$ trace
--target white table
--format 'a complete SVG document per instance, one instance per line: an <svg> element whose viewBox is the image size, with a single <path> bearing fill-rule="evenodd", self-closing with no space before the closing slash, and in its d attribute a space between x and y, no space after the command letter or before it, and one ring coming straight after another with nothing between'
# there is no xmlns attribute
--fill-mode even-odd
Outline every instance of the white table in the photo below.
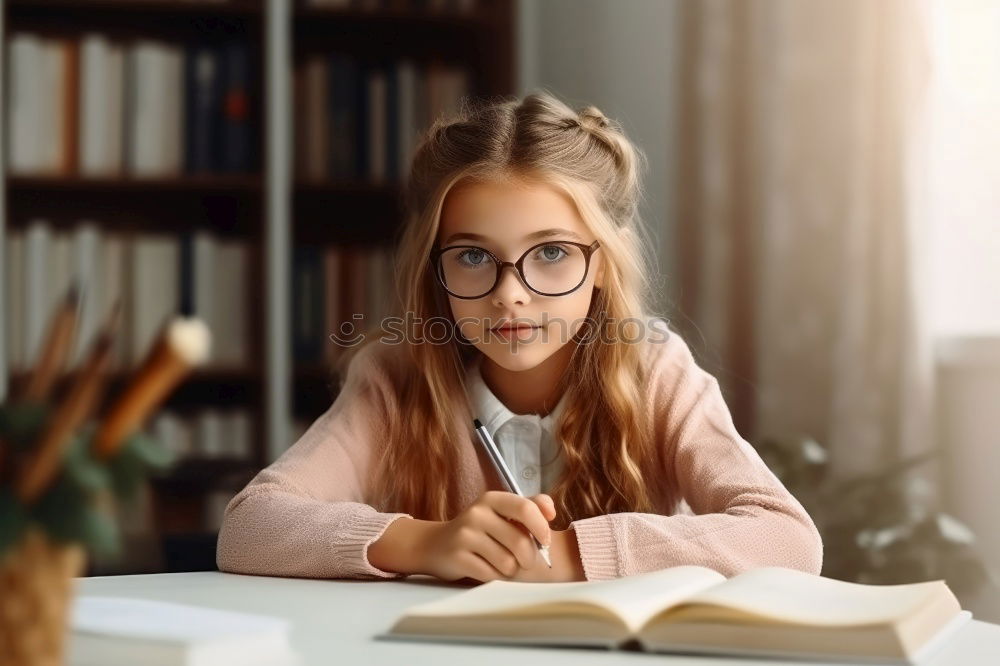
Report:
<svg viewBox="0 0 1000 666"><path fill-rule="evenodd" d="M227 609L284 617L292 621L291 643L300 656L302 666L365 664L426 664L430 665L463 664L509 666L514 663L544 664L548 666L595 663L610 664L666 663L676 666L753 666L761 664L791 664L789 660L775 661L760 659L651 654L584 648L511 647L376 640L372 637L387 630L404 609L413 604L433 600L468 588L424 576L414 576L401 580L318 580L247 576L216 572L185 573L78 578L78 594L122 596L191 604L210 608ZM997 666L1000 662L1000 625L973 620L926 664L936 666Z"/></svg>

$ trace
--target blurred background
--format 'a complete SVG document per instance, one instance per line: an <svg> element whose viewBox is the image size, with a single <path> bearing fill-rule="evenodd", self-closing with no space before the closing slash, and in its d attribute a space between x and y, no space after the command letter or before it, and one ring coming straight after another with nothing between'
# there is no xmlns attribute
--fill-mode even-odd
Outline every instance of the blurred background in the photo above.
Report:
<svg viewBox="0 0 1000 666"><path fill-rule="evenodd" d="M182 309L204 318L214 333L212 361L185 381L146 427L180 459L121 514L126 540L121 558L89 561L90 575L213 569L216 534L225 504L258 470L280 455L331 402L338 387L330 366L340 349L327 338L359 314L372 323L391 305L392 245L400 220L400 188L418 133L466 96L521 95L544 86L576 109L592 103L618 122L648 158L641 215L656 241L656 308L684 335L701 365L718 377L738 429L811 512L825 537L824 576L887 583L944 578L979 619L1000 621L1000 445L1000 80L1000 2L993 0L625 0L5 0L2 21L2 115L0 396L24 382L54 308L75 279L85 288L76 360L117 298L125 308L113 382L124 383L167 315Z"/></svg>

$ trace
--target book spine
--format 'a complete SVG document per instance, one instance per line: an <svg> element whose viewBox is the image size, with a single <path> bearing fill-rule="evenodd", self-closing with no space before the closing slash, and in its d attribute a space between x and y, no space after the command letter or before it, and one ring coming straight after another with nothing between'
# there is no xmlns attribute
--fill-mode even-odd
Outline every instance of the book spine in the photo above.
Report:
<svg viewBox="0 0 1000 666"><path fill-rule="evenodd" d="M356 178L362 179L369 175L371 158L369 140L370 110L369 77L371 66L366 63L358 63L357 72L354 82L354 91L352 96L355 101L355 113L356 125L354 134L356 138L355 167L352 175Z"/></svg>
<svg viewBox="0 0 1000 666"><path fill-rule="evenodd" d="M217 283L215 271L217 267L216 247L217 243L213 235L205 229L198 229L191 236L192 303L195 315L207 324L213 335L213 342L211 352L211 363L217 363L220 346L225 343L218 338L220 310L216 306L215 292Z"/></svg>
<svg viewBox="0 0 1000 666"><path fill-rule="evenodd" d="M10 35L8 43L8 97L7 106L8 168L11 174L28 174L40 169L37 134L39 130L41 84L43 67L41 39L32 34L15 32Z"/></svg>
<svg viewBox="0 0 1000 666"><path fill-rule="evenodd" d="M143 234L136 238L131 247L133 275L130 282L132 306L130 362L133 366L142 362L148 353L156 335L169 316L177 312L178 298L177 288L179 281L177 275L180 265L179 241L175 238Z"/></svg>
<svg viewBox="0 0 1000 666"><path fill-rule="evenodd" d="M328 83L327 64L322 56L314 56L305 63L305 101L307 118L306 147L306 176L309 180L322 181L328 177L328 160L329 156L328 145L328 129L329 121L325 103L328 93Z"/></svg>
<svg viewBox="0 0 1000 666"><path fill-rule="evenodd" d="M352 140L352 131L350 125L350 110L351 102L350 91L347 87L350 77L350 62L346 56L339 54L331 54L327 59L328 73L328 114L330 130L328 138L330 167L330 177L334 179L342 179L350 177L353 163L349 145Z"/></svg>
<svg viewBox="0 0 1000 666"><path fill-rule="evenodd" d="M387 139L386 135L387 123L387 83L385 69L380 63L369 68L368 79L369 118L368 127L369 172L367 174L370 182L380 184L385 181L386 173Z"/></svg>
<svg viewBox="0 0 1000 666"><path fill-rule="evenodd" d="M212 120L221 115L220 106L216 98L220 91L218 83L218 62L217 55L211 46L194 44L185 46L184 68L185 72L185 172L194 174L211 172L216 170L215 158L217 151L213 149L213 139L216 135Z"/></svg>
<svg viewBox="0 0 1000 666"><path fill-rule="evenodd" d="M120 329L120 334L115 337L112 367L116 370L126 368L130 334L128 323L132 306L128 291L123 287L126 283L126 272L128 263L126 238L118 232L104 235L101 251L101 289L102 301L100 312L106 314L110 313L116 302L120 304L122 325Z"/></svg>
<svg viewBox="0 0 1000 666"><path fill-rule="evenodd" d="M27 366L24 353L23 324L25 320L25 251L24 232L17 230L9 230L5 248L6 258L5 266L6 270L6 299L7 315L5 319L8 366L10 370L21 370Z"/></svg>
<svg viewBox="0 0 1000 666"><path fill-rule="evenodd" d="M399 159L400 155L399 143L401 134L399 116L400 112L399 93L399 63L391 63L383 70L386 78L386 96L384 110L384 121L385 149L383 153L385 157L385 167L383 178L395 181L400 171Z"/></svg>
<svg viewBox="0 0 1000 666"><path fill-rule="evenodd" d="M101 257L101 232L96 222L87 220L79 223L74 230L72 239L73 275L79 282L82 292L82 301L79 309L80 315L74 349L70 359L73 364L82 363L93 341L104 314L100 309L103 302L102 285L99 273Z"/></svg>
<svg viewBox="0 0 1000 666"><path fill-rule="evenodd" d="M102 35L88 34L83 37L80 48L80 100L79 117L80 155L79 170L82 175L98 175L107 169L107 157L106 153L109 137L104 134L107 128L105 120L109 112L107 92L111 75L108 42Z"/></svg>
<svg viewBox="0 0 1000 666"><path fill-rule="evenodd" d="M323 279L322 260L319 250L310 246L297 246L294 251L295 258L292 278L293 330L293 358L297 361L305 362L316 361L322 352L321 333L324 324L323 313Z"/></svg>
<svg viewBox="0 0 1000 666"><path fill-rule="evenodd" d="M50 276L49 265L53 234L49 221L42 219L35 219L28 224L25 236L25 260L24 301L26 310L24 320L23 336L24 346L24 359L29 368L33 365L38 356L40 346L43 340L49 314L48 305Z"/></svg>
<svg viewBox="0 0 1000 666"><path fill-rule="evenodd" d="M222 160L222 171L232 173L246 171L250 147L248 59L246 46L239 42L231 42L225 45L223 52L226 85L224 99L224 117L222 134L224 141Z"/></svg>
<svg viewBox="0 0 1000 666"><path fill-rule="evenodd" d="M65 162L64 153L66 142L63 114L65 109L66 77L67 59L64 41L59 39L45 39L44 58L46 64L41 92L42 103L41 112L35 121L42 133L39 138L42 146L42 162L40 172L46 175L57 175L61 173Z"/></svg>
<svg viewBox="0 0 1000 666"><path fill-rule="evenodd" d="M61 160L58 171L64 175L75 175L79 168L79 135L80 73L80 64L79 41L75 39L66 39L59 42L63 63L60 104L56 112L61 114L60 122L61 130L59 140L62 145Z"/></svg>

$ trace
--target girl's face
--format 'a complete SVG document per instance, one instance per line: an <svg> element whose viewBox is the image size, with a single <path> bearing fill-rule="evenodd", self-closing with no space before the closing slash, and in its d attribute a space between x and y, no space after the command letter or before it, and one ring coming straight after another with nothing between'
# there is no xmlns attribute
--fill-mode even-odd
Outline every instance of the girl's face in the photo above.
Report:
<svg viewBox="0 0 1000 666"><path fill-rule="evenodd" d="M468 296L488 289L496 273L495 264L483 250L491 252L502 261L515 262L530 248L544 242L524 257L523 267L529 283L547 293L557 293L573 287L579 280L572 277L583 274L585 264L580 264L585 253L579 248L564 244L568 241L590 245L597 239L580 217L572 200L560 191L543 184L521 182L508 184L492 183L464 183L451 190L445 199L435 247L444 248L459 245L467 247L448 251L441 259L450 289ZM575 291L562 296L543 296L528 288L513 267L504 267L493 291L476 298L464 299L448 294L452 314L463 336L495 363L511 372L534 368L572 340L573 336L582 326L589 311L594 288L603 286L604 264L603 252L599 247L591 256L585 279ZM506 331L493 329L512 323L533 327Z"/></svg>

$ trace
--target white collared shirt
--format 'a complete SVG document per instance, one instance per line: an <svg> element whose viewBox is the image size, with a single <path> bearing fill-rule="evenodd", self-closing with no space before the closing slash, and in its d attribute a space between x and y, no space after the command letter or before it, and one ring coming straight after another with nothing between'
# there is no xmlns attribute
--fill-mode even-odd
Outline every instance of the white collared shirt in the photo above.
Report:
<svg viewBox="0 0 1000 666"><path fill-rule="evenodd" d="M471 361L466 372L466 385L475 418L479 419L494 440L524 495L528 497L552 489L563 468L563 459L561 447L556 440L555 429L566 402L565 393L552 411L544 417L534 414L514 414L496 397L483 380L481 372L482 354Z"/></svg>

